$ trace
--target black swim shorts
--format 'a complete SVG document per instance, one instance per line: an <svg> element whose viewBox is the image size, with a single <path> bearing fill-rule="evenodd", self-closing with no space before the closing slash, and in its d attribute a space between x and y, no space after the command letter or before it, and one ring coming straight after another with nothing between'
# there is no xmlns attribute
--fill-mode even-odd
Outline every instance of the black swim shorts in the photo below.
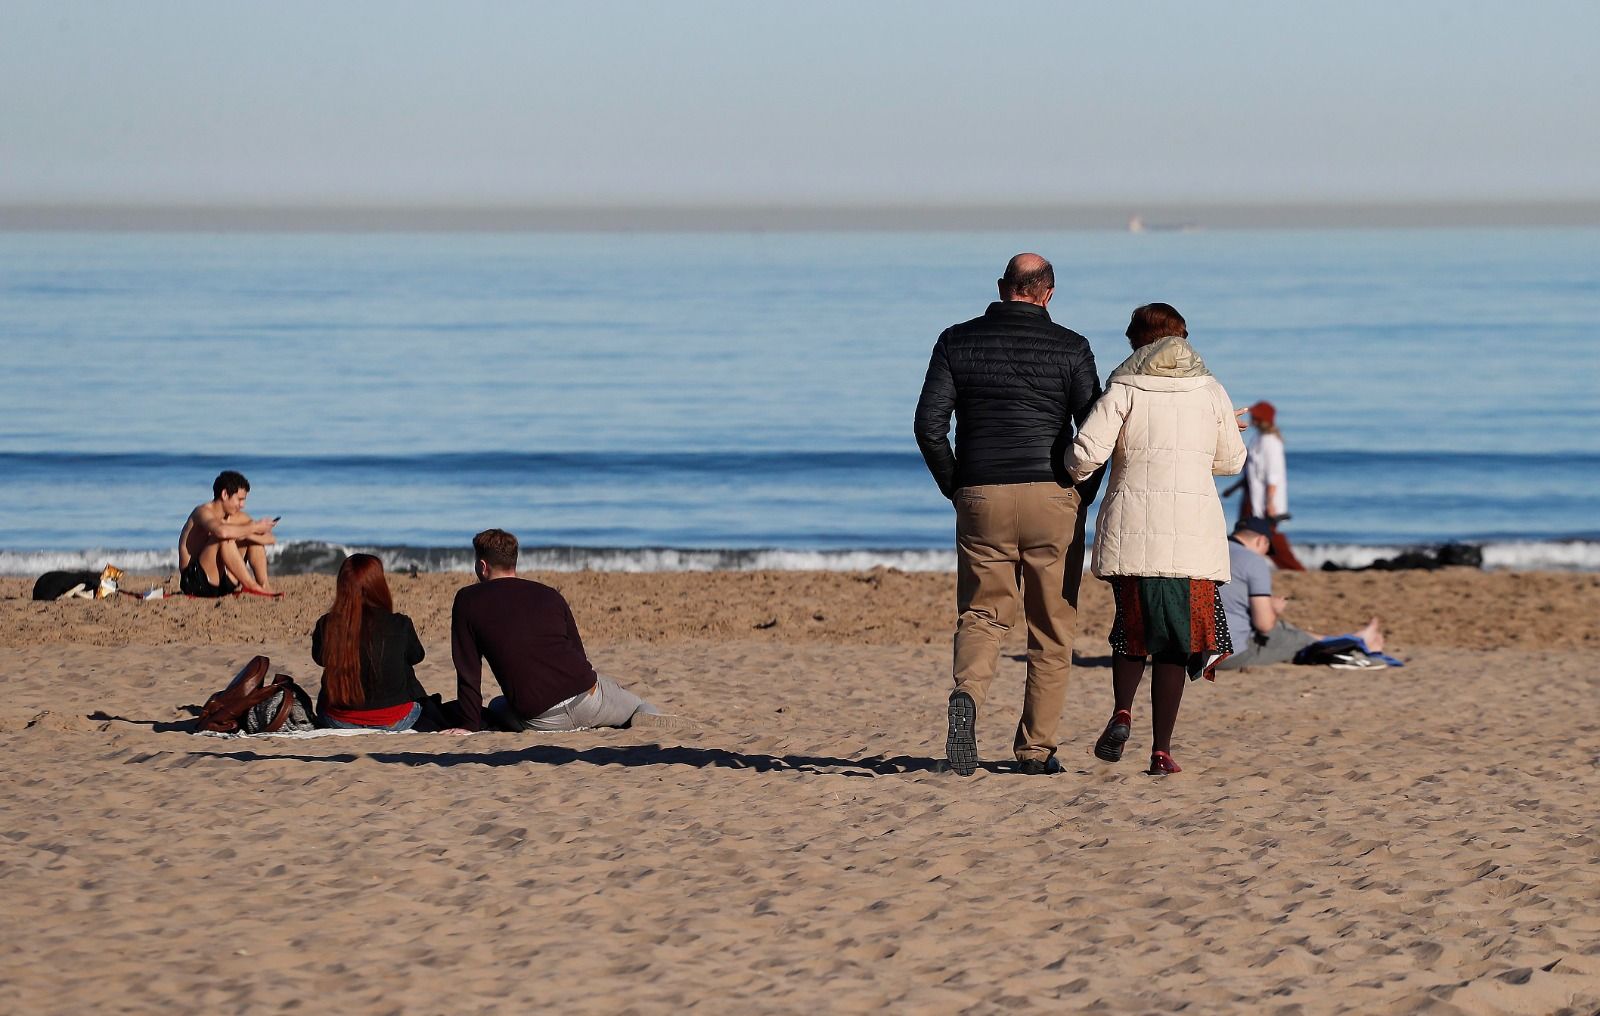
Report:
<svg viewBox="0 0 1600 1016"><path fill-rule="evenodd" d="M180 588L183 593L191 596L205 598L216 598L235 594L237 588L225 571L219 568L219 584L213 584L207 577L197 556L191 560L190 565L182 570L180 577Z"/></svg>

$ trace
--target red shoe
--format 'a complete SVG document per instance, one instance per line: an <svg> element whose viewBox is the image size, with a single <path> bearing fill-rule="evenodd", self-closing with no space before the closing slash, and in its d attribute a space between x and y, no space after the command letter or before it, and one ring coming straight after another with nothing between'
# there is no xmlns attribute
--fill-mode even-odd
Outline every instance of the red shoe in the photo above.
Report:
<svg viewBox="0 0 1600 1016"><path fill-rule="evenodd" d="M1170 753L1165 751L1154 751L1152 755L1148 775L1166 775L1182 772L1181 768L1173 759Z"/></svg>

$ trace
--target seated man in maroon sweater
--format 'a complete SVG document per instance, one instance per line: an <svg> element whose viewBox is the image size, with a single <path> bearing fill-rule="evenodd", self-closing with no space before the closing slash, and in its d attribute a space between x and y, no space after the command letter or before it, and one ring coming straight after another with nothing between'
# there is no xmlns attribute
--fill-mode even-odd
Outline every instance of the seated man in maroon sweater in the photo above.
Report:
<svg viewBox="0 0 1600 1016"><path fill-rule="evenodd" d="M462 728L472 731L483 730L482 663L487 660L506 698L491 705L498 718L524 730L559 731L593 727L628 727L638 716L659 716L659 711L606 676L598 676L588 660L570 608L557 589L515 576L519 546L514 534L491 528L473 538L478 583L459 590L452 611L452 652L458 678L457 694Z"/></svg>

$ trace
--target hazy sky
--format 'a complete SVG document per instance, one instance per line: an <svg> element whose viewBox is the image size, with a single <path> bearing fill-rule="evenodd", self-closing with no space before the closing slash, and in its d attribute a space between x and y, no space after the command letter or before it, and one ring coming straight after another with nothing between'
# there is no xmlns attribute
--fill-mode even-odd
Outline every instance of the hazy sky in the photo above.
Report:
<svg viewBox="0 0 1600 1016"><path fill-rule="evenodd" d="M1600 196L1600 2L1293 2L974 3L662 0L656 3L312 2L0 0L0 203L61 201L474 203L783 202L1086 202L1123 200L1594 199Z"/></svg>

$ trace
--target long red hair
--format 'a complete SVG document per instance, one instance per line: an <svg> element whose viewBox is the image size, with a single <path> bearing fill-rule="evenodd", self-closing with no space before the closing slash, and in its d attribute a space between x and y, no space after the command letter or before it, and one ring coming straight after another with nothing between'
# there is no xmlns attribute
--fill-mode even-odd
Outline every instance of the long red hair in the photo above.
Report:
<svg viewBox="0 0 1600 1016"><path fill-rule="evenodd" d="M361 682L361 657L368 618L375 613L393 613L392 599L380 559L371 554L352 554L342 563L337 577L335 598L329 611L323 634L323 685L328 703L335 707L359 706L365 698Z"/></svg>

